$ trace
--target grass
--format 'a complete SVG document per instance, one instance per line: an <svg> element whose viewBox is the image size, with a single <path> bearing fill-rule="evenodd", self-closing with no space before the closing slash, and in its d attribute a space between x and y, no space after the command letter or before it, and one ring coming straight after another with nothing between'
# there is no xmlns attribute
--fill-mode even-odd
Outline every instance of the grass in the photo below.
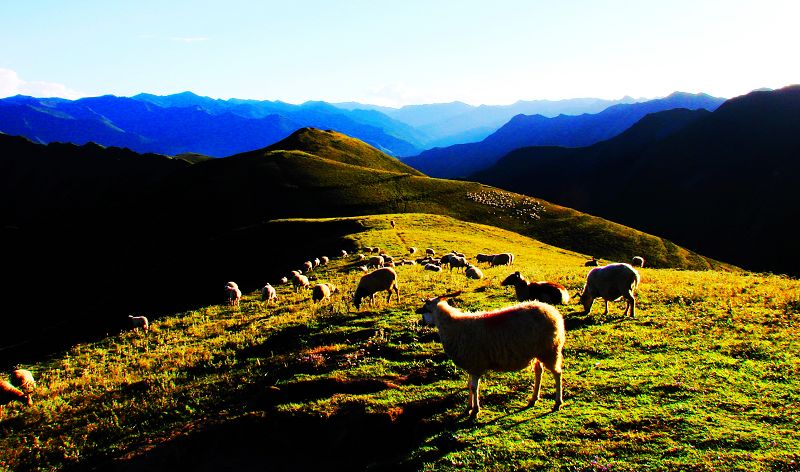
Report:
<svg viewBox="0 0 800 472"><path fill-rule="evenodd" d="M513 267L484 268L485 280L471 281L458 272L431 273L414 266L398 267L402 302L380 302L357 311L348 303L358 279L355 257L334 260L316 275L344 289L330 303L312 304L309 295L280 286L277 306L262 306L256 293L247 294L239 308L212 306L155 320L148 335L126 331L95 343L79 345L31 368L40 383L33 408L9 405L0 424L0 470L123 469L127 470L183 468L292 468L456 470L798 470L800 461L800 358L797 347L800 282L791 278L743 272L643 269L636 319L620 319L624 304L614 302L607 317L597 303L590 315L582 315L575 304L560 307L568 328L564 370L565 406L552 414L552 378L545 373L542 402L525 409L533 378L530 372L487 375L482 389L483 411L475 423L461 415L467 404L466 376L443 354L436 330L419 324L419 298L461 288L465 292L454 303L468 311L511 304L513 292L498 283L513 269L533 278L560 281L574 294L585 278L584 257L511 232L434 215L398 214L355 218L365 230L349 236L356 245L377 246L401 256L408 246L433 247L439 254L454 248L469 254L511 250L518 256Z"/></svg>

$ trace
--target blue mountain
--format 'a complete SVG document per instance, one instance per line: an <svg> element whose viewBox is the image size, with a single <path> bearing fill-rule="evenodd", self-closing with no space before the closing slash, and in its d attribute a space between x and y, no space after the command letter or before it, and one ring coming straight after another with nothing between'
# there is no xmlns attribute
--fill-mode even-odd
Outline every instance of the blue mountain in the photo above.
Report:
<svg viewBox="0 0 800 472"><path fill-rule="evenodd" d="M598 113L577 115L560 115L552 118L541 115L517 115L495 132L480 142L456 145L428 150L418 155L402 159L408 164L431 176L449 178L465 177L492 166L504 155L517 148L528 146L564 146L568 147L587 146L619 134L648 114L660 111L678 108L715 110L725 100L704 94L690 94L677 92L665 98L636 103L629 103L613 105Z"/></svg>

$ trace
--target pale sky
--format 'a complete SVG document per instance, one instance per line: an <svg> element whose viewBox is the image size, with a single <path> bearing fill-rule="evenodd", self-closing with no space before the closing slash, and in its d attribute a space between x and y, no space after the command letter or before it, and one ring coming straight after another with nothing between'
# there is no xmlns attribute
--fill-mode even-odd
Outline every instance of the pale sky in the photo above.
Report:
<svg viewBox="0 0 800 472"><path fill-rule="evenodd" d="M728 98L762 87L776 88L800 82L800 61L796 60L800 37L800 0L700 0L654 1L644 0L396 1L305 0L301 2L225 0L78 0L0 0L0 97L21 94L72 98L110 94L129 96L141 92L168 94L189 90L209 97L281 100L297 104L308 100L353 101L390 106L460 100L472 104L507 104L520 100L589 97L607 98L664 96L674 91L701 92Z"/></svg>

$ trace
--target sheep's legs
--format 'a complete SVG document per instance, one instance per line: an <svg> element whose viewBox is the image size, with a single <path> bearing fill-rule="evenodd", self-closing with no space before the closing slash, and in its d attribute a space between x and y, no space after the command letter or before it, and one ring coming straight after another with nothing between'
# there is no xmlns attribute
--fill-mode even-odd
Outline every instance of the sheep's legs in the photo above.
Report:
<svg viewBox="0 0 800 472"><path fill-rule="evenodd" d="M604 300L605 304L605 310L603 314L603 316L604 316L608 315L609 311L609 302L608 300Z"/></svg>
<svg viewBox="0 0 800 472"><path fill-rule="evenodd" d="M635 318L635 299L632 293L628 293L625 297L627 303L626 304L626 308L624 313L623 316L627 315L630 308L630 314L632 318Z"/></svg>
<svg viewBox="0 0 800 472"><path fill-rule="evenodd" d="M469 406L468 411L469 415L473 418L477 416L480 410L479 399L479 393L480 377L475 375L470 374L468 383L469 393Z"/></svg>
<svg viewBox="0 0 800 472"><path fill-rule="evenodd" d="M534 406L537 401L539 400L540 396L541 381L543 369L542 363L535 359L534 364L534 369L535 379L533 393L531 398L529 401L529 406Z"/></svg>
<svg viewBox="0 0 800 472"><path fill-rule="evenodd" d="M552 411L560 410L563 403L562 380L562 374L560 369L558 370L552 370L555 386L556 391L555 394L555 404Z"/></svg>

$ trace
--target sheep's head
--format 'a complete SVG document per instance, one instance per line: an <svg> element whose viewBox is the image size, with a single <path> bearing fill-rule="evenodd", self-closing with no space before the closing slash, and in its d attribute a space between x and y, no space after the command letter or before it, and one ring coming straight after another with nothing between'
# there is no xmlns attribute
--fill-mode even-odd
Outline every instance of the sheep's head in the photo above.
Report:
<svg viewBox="0 0 800 472"><path fill-rule="evenodd" d="M519 282L524 281L524 277L522 276L520 272L516 271L518 272L513 273L507 277L501 282L501 286L504 286L515 285Z"/></svg>
<svg viewBox="0 0 800 472"><path fill-rule="evenodd" d="M423 306L416 310L416 313L422 315L422 320L423 324L431 325L435 324L435 320L439 313L438 307L441 302L445 302L449 298L455 297L461 294L461 290L450 294L449 294L427 299L422 299L423 303Z"/></svg>

